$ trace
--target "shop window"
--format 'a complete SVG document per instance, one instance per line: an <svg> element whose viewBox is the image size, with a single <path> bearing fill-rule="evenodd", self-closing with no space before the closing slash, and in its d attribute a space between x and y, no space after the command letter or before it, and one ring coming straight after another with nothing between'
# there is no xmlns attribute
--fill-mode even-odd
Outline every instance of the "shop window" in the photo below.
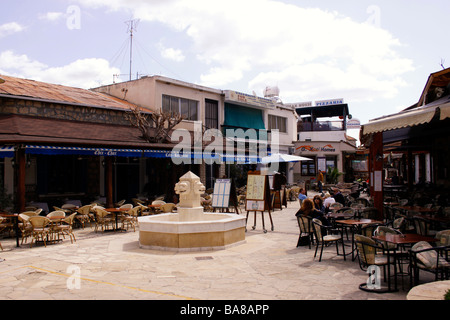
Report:
<svg viewBox="0 0 450 320"><path fill-rule="evenodd" d="M316 160L315 158L311 158L313 159L309 161L302 161L301 164L301 172L302 176L315 176L316 174Z"/></svg>
<svg viewBox="0 0 450 320"><path fill-rule="evenodd" d="M169 112L178 113L183 116L185 120L190 120L194 121L198 120L198 101L181 98L166 95L162 95L162 110L165 112Z"/></svg>
<svg viewBox="0 0 450 320"><path fill-rule="evenodd" d="M218 101L210 100L206 99L205 102L205 125L207 129L213 128L218 129L219 127L218 112Z"/></svg>
<svg viewBox="0 0 450 320"><path fill-rule="evenodd" d="M280 132L286 133L287 131L287 118L273 115L268 115L269 129L270 130L276 130L276 128Z"/></svg>

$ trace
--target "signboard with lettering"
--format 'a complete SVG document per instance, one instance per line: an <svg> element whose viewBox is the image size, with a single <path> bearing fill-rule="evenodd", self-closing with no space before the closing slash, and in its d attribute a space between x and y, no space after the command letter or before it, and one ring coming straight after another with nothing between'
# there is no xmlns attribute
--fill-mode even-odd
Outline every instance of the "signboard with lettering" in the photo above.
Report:
<svg viewBox="0 0 450 320"><path fill-rule="evenodd" d="M317 101L315 102L316 106L322 106L335 105L342 104L344 103L344 99L342 98L338 99L323 100Z"/></svg>
<svg viewBox="0 0 450 320"><path fill-rule="evenodd" d="M225 90L225 100L228 101L240 104L242 104L260 107L265 108L274 108L275 104L273 100L256 96L243 93L229 90Z"/></svg>

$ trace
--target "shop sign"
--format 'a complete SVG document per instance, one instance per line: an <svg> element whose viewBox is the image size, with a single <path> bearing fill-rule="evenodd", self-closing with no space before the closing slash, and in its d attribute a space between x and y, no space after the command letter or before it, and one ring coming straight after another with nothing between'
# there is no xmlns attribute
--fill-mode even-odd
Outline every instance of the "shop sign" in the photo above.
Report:
<svg viewBox="0 0 450 320"><path fill-rule="evenodd" d="M337 105L342 104L344 103L344 99L342 98L338 99L323 100L317 101L315 102L316 106L322 106Z"/></svg>
<svg viewBox="0 0 450 320"><path fill-rule="evenodd" d="M330 144L329 144L322 147L316 147L309 145L304 145L296 148L296 150L300 150L302 152L308 151L309 152L336 152L336 149Z"/></svg>

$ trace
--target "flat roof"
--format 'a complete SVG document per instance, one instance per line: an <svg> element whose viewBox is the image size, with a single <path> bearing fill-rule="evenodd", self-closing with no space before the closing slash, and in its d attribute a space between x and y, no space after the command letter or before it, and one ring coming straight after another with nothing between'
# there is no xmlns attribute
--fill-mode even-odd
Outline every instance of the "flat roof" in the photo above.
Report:
<svg viewBox="0 0 450 320"><path fill-rule="evenodd" d="M296 108L296 111L299 116L306 115L315 115L313 116L317 118L324 117L331 117L338 116L349 115L349 113L348 104L337 104L339 105L317 106L310 106L306 107Z"/></svg>

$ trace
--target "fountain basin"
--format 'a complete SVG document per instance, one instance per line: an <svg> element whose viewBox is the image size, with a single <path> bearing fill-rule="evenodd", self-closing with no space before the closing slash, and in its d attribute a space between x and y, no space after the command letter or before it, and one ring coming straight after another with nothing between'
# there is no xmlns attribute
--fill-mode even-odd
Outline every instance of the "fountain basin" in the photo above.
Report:
<svg viewBox="0 0 450 320"><path fill-rule="evenodd" d="M178 213L170 213L151 216L139 217L139 242L141 248L151 249L178 251L215 250L225 249L230 246L243 243L245 242L245 234L246 218L235 214L213 213L207 213L201 212L200 216L191 215L188 221L184 216Z"/></svg>

